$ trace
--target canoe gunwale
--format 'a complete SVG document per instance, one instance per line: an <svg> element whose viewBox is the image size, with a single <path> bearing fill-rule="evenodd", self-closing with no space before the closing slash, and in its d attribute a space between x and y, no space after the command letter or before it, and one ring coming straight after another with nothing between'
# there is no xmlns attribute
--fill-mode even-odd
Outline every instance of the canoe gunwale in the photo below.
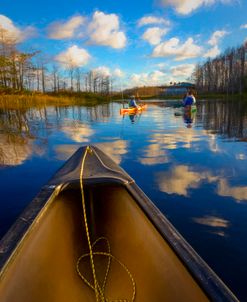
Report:
<svg viewBox="0 0 247 302"><path fill-rule="evenodd" d="M7 267L8 263L12 261L12 256L14 256L16 251L22 242L31 230L32 225L36 220L39 215L44 209L48 202L52 200L58 194L60 190L60 186L45 185L31 202L24 210L0 241L0 281L5 270L5 267Z"/></svg>
<svg viewBox="0 0 247 302"><path fill-rule="evenodd" d="M239 301L235 295L232 292L217 275L197 253L168 220L138 186L134 183L125 186L129 192L160 234L169 245L184 265L194 279L211 301L230 301L235 302Z"/></svg>

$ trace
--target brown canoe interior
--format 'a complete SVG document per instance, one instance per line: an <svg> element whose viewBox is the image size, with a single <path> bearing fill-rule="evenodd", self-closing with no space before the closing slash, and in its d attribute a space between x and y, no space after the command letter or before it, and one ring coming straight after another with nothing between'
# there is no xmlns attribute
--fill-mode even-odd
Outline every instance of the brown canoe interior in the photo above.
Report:
<svg viewBox="0 0 247 302"><path fill-rule="evenodd" d="M81 254L89 252L83 222L80 192L79 188L65 190L60 193L43 209L18 247L5 269L1 279L0 292L1 302L44 302L57 301L62 302L95 301L94 291L78 276L76 269L76 263ZM113 185L91 186L85 189L85 193L87 205L87 213L92 241L102 236L107 237L111 246L111 253L129 269L136 283L136 296L135 301L143 302L170 301L208 301L208 299L163 238L157 231L124 187L119 185ZM111 300L118 299L127 299L131 301L133 289L131 280L126 272L117 262L112 260L104 295ZM94 256L99 283L103 281L107 265L107 258L102 256ZM81 261L80 270L88 279L92 280L88 258ZM95 245L95 250L107 251L104 242Z"/></svg>

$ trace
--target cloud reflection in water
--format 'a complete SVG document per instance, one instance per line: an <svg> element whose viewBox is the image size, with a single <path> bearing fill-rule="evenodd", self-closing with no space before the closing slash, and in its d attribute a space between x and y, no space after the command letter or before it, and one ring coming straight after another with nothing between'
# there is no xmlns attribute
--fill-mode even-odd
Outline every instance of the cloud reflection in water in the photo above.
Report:
<svg viewBox="0 0 247 302"><path fill-rule="evenodd" d="M186 196L188 196L188 190L191 188L195 189L199 187L201 182L206 181L210 183L216 181L218 178L214 176L209 172L195 172L190 169L189 166L183 165L179 165L177 166L173 166L169 171L165 172L161 172L156 174L156 180L158 184L160 191L165 192L169 194L176 194Z"/></svg>
<svg viewBox="0 0 247 302"><path fill-rule="evenodd" d="M72 140L79 143L88 142L90 137L94 134L95 131L88 125L86 124L84 124L78 121L71 121L71 123L69 123L68 121L61 127L61 131L63 131L67 137L68 137Z"/></svg>
<svg viewBox="0 0 247 302"><path fill-rule="evenodd" d="M222 237L226 237L227 235L225 231L227 229L230 227L230 223L229 221L219 217L213 216L202 216L204 217L192 218L192 219L194 222L199 224L204 225L210 228L209 232L213 234L215 234Z"/></svg>
<svg viewBox="0 0 247 302"><path fill-rule="evenodd" d="M95 145L98 146L98 147L115 161L115 163L120 164L122 160L122 156L128 152L128 142L120 139L112 142L99 143Z"/></svg>
<svg viewBox="0 0 247 302"><path fill-rule="evenodd" d="M122 156L128 152L127 148L128 146L128 142L123 140L115 140L117 141L101 143L97 143L93 144L98 147L108 155L118 164L120 164L122 160ZM67 160L78 148L82 146L83 145L74 144L70 144L68 145L59 145L55 147L56 154L56 158L59 160Z"/></svg>
<svg viewBox="0 0 247 302"><path fill-rule="evenodd" d="M214 134L210 134L205 130L197 130L190 128L191 129L185 128L179 128L174 131L169 130L164 133L155 133L151 135L150 139L150 143L155 143L159 144L160 148L164 148L170 150L174 150L180 148L186 148L184 149L194 148L195 151L200 151L201 146L198 143L195 147L195 143L202 141L208 142L208 148L213 152L219 152L220 150L217 144Z"/></svg>
<svg viewBox="0 0 247 302"><path fill-rule="evenodd" d="M193 222L194 220L196 223L212 227L215 227L228 228L230 224L229 221L226 220L219 217L213 216L206 216L198 218L193 218Z"/></svg>
<svg viewBox="0 0 247 302"><path fill-rule="evenodd" d="M169 158L167 154L166 150L162 149L160 145L158 144L149 144L145 151L145 155L142 157L141 157L139 161L144 165L154 165L163 163L167 163L169 162Z"/></svg>
<svg viewBox="0 0 247 302"><path fill-rule="evenodd" d="M229 196L239 201L247 200L247 186L230 186L227 181L226 179L220 179L218 184L218 188L217 191L218 195L225 197L229 197Z"/></svg>

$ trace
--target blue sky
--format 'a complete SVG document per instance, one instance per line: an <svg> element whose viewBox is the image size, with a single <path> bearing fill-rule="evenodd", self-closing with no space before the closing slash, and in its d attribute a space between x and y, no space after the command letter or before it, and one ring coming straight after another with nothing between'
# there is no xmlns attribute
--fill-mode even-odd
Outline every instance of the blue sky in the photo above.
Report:
<svg viewBox="0 0 247 302"><path fill-rule="evenodd" d="M27 0L17 1L13 4L8 0L2 0L0 10L0 25L16 38L19 42L19 48L26 50L40 50L59 65L61 70L65 69L68 63L86 70L95 69L103 73L111 74L119 85L120 81L123 86L151 85L184 80L189 77L196 63L202 62L209 56L213 58L228 47L241 45L247 38L247 0L173 0L113 1L108 0L102 1L95 0L87 1L76 0L66 1L51 0L35 1Z"/></svg>

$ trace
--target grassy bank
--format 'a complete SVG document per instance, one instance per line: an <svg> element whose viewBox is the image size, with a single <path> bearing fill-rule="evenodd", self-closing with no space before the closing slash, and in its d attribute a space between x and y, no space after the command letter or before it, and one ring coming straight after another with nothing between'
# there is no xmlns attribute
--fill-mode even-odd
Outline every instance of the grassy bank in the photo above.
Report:
<svg viewBox="0 0 247 302"><path fill-rule="evenodd" d="M79 105L92 106L103 103L107 103L111 100L108 96L104 96L92 93L83 92L77 93L64 92L65 93L56 93L42 94L36 93L30 94L32 93L18 94L0 94L0 108L7 108L11 109L20 108L41 107L48 106L68 106Z"/></svg>
<svg viewBox="0 0 247 302"><path fill-rule="evenodd" d="M67 91L56 93L46 93L48 94L26 92L20 93L6 93L6 91L3 93L0 89L0 108L13 109L19 108L24 109L32 107L57 106L74 106L76 105L93 106L100 104L107 103L114 100L121 100L123 95L106 96L94 93L86 92L71 92ZM237 99L235 100L243 99L247 101L247 93L241 95L212 94L198 94L196 97L197 100L209 99L230 99L228 100ZM182 100L183 95L167 95L159 96L155 95L153 96L140 96L140 99L145 101L146 100L158 99L163 100ZM123 98L128 101L129 97L130 96L124 95Z"/></svg>

